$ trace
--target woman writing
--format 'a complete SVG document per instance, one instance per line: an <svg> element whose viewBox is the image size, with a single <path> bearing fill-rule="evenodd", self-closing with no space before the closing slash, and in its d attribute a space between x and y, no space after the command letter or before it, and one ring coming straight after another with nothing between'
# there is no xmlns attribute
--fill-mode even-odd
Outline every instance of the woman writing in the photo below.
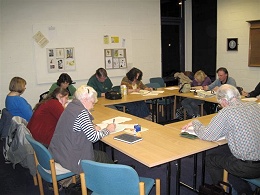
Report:
<svg viewBox="0 0 260 195"><path fill-rule="evenodd" d="M33 115L30 121L27 126L35 140L39 141L40 142L47 147L49 146L51 140L58 121L61 115L68 100L68 96L69 92L65 89L58 87L44 99L35 106Z"/></svg>
<svg viewBox="0 0 260 195"><path fill-rule="evenodd" d="M141 80L143 75L142 71L136 68L132 68L121 81L121 85L126 85L127 89L128 89L128 93L137 92L138 92L142 89L151 91L152 89L153 88L149 88L143 84ZM148 120L152 120L148 107L144 101L140 101L136 102L126 103L125 105L129 111L130 114L143 118L147 119Z"/></svg>
<svg viewBox="0 0 260 195"><path fill-rule="evenodd" d="M199 111L199 107L198 106L204 102L203 100L199 100L190 98L185 98L181 103L181 105L185 108L187 112L189 117L192 118L199 117L200 115ZM191 84L192 89L198 90L203 89L203 86L207 86L211 84L211 81L209 77L201 70L200 70L196 72L194 76L194 79Z"/></svg>

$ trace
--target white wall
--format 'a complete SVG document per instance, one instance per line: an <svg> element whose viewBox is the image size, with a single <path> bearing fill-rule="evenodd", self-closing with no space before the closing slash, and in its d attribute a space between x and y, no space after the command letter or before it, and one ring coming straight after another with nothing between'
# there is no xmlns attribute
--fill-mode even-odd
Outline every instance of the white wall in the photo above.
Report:
<svg viewBox="0 0 260 195"><path fill-rule="evenodd" d="M242 87L247 91L252 91L260 80L260 67L248 67L248 59L249 37L249 29L250 25L245 21L256 20L260 20L260 0L218 0L217 15L217 68L222 66L227 68L230 74L236 81L238 86ZM238 51L227 51L227 38L238 38Z"/></svg>
<svg viewBox="0 0 260 195"><path fill-rule="evenodd" d="M8 89L10 79L15 76L23 77L27 82L26 90L23 96L33 107L37 102L41 93L47 91L52 83L56 81L60 73L49 73L49 83L37 84L37 63L36 56L41 55L45 55L45 49L50 47L75 47L75 53L77 68L81 72L67 72L72 75L72 79L77 81L76 87L86 83L90 75L99 67L104 67L103 58L103 50L106 48L117 48L122 45L107 45L103 44L103 35L119 36L121 38L126 38L126 42L128 69L127 68L122 76L112 71L107 72L112 75L111 79L114 85L119 85L122 77L128 70L134 66L142 70L144 74L142 82L147 83L150 77L161 76L161 56L160 25L160 0L75 0L71 1L63 0L54 0L50 1L38 0L0 0L0 35L1 41L0 72L0 108L4 107L5 97L9 90ZM33 39L35 28L33 27L38 26L45 26L53 25L57 27L57 32L61 41L52 42L51 38L46 32L45 35L51 42L40 53ZM74 23L75 27L66 33L72 36L60 38L63 36L60 29L73 26ZM82 67L86 67L86 77L82 79Z"/></svg>

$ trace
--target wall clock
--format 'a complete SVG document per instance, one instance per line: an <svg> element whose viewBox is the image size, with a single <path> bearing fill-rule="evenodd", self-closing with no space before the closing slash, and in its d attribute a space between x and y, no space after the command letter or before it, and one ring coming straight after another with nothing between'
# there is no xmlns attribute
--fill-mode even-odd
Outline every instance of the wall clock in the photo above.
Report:
<svg viewBox="0 0 260 195"><path fill-rule="evenodd" d="M237 51L238 49L238 38L227 38L227 51Z"/></svg>

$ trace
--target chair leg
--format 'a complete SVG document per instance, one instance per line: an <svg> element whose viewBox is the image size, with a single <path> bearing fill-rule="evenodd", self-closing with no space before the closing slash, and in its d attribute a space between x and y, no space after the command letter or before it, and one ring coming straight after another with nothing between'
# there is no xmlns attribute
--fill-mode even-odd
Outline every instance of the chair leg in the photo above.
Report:
<svg viewBox="0 0 260 195"><path fill-rule="evenodd" d="M43 185L41 176L40 175L37 170L37 175L39 187L40 195L44 195Z"/></svg>
<svg viewBox="0 0 260 195"><path fill-rule="evenodd" d="M86 183L85 178L85 174L84 173L80 173L81 186L82 194L83 195L87 195Z"/></svg>
<svg viewBox="0 0 260 195"><path fill-rule="evenodd" d="M203 110L204 112L204 106L203 102L200 106L201 110L200 111L202 117L204 115Z"/></svg>
<svg viewBox="0 0 260 195"><path fill-rule="evenodd" d="M58 187L56 175L55 163L53 159L51 160L50 160L51 174L52 172L51 176L52 174L52 181L53 185L54 195L59 195Z"/></svg>
<svg viewBox="0 0 260 195"><path fill-rule="evenodd" d="M34 185L37 186L38 184L37 179L37 175L36 175L34 176L33 177Z"/></svg>
<svg viewBox="0 0 260 195"><path fill-rule="evenodd" d="M72 183L76 183L76 176L74 176L76 175L72 176Z"/></svg>
<svg viewBox="0 0 260 195"><path fill-rule="evenodd" d="M228 183L228 172L225 170L224 169L223 176L223 181L227 183ZM227 191L227 186L223 186L223 187L225 191L226 193Z"/></svg>
<svg viewBox="0 0 260 195"><path fill-rule="evenodd" d="M156 187L156 195L160 195L160 179L156 179L155 181Z"/></svg>
<svg viewBox="0 0 260 195"><path fill-rule="evenodd" d="M186 120L187 116L186 111L187 110L183 109L183 113L184 115L183 119Z"/></svg>
<svg viewBox="0 0 260 195"><path fill-rule="evenodd" d="M139 182L139 185L140 195L145 195L145 187L144 182Z"/></svg>

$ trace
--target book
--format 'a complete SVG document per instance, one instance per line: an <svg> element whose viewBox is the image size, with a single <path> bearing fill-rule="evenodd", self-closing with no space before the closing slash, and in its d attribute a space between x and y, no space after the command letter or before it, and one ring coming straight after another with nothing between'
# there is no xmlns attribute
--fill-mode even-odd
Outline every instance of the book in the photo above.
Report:
<svg viewBox="0 0 260 195"><path fill-rule="evenodd" d="M196 139L197 137L196 132L195 134L194 127L193 126L189 126L191 127L187 127L189 128L185 130L183 129L181 130L181 134L179 134L183 137L189 138L192 139ZM224 140L225 139L225 135L224 137L219 138L217 141Z"/></svg>
<svg viewBox="0 0 260 195"><path fill-rule="evenodd" d="M121 134L114 137L114 139L119 141L126 142L126 143L131 144L141 141L143 139L140 137L136 136L124 133L125 134Z"/></svg>

